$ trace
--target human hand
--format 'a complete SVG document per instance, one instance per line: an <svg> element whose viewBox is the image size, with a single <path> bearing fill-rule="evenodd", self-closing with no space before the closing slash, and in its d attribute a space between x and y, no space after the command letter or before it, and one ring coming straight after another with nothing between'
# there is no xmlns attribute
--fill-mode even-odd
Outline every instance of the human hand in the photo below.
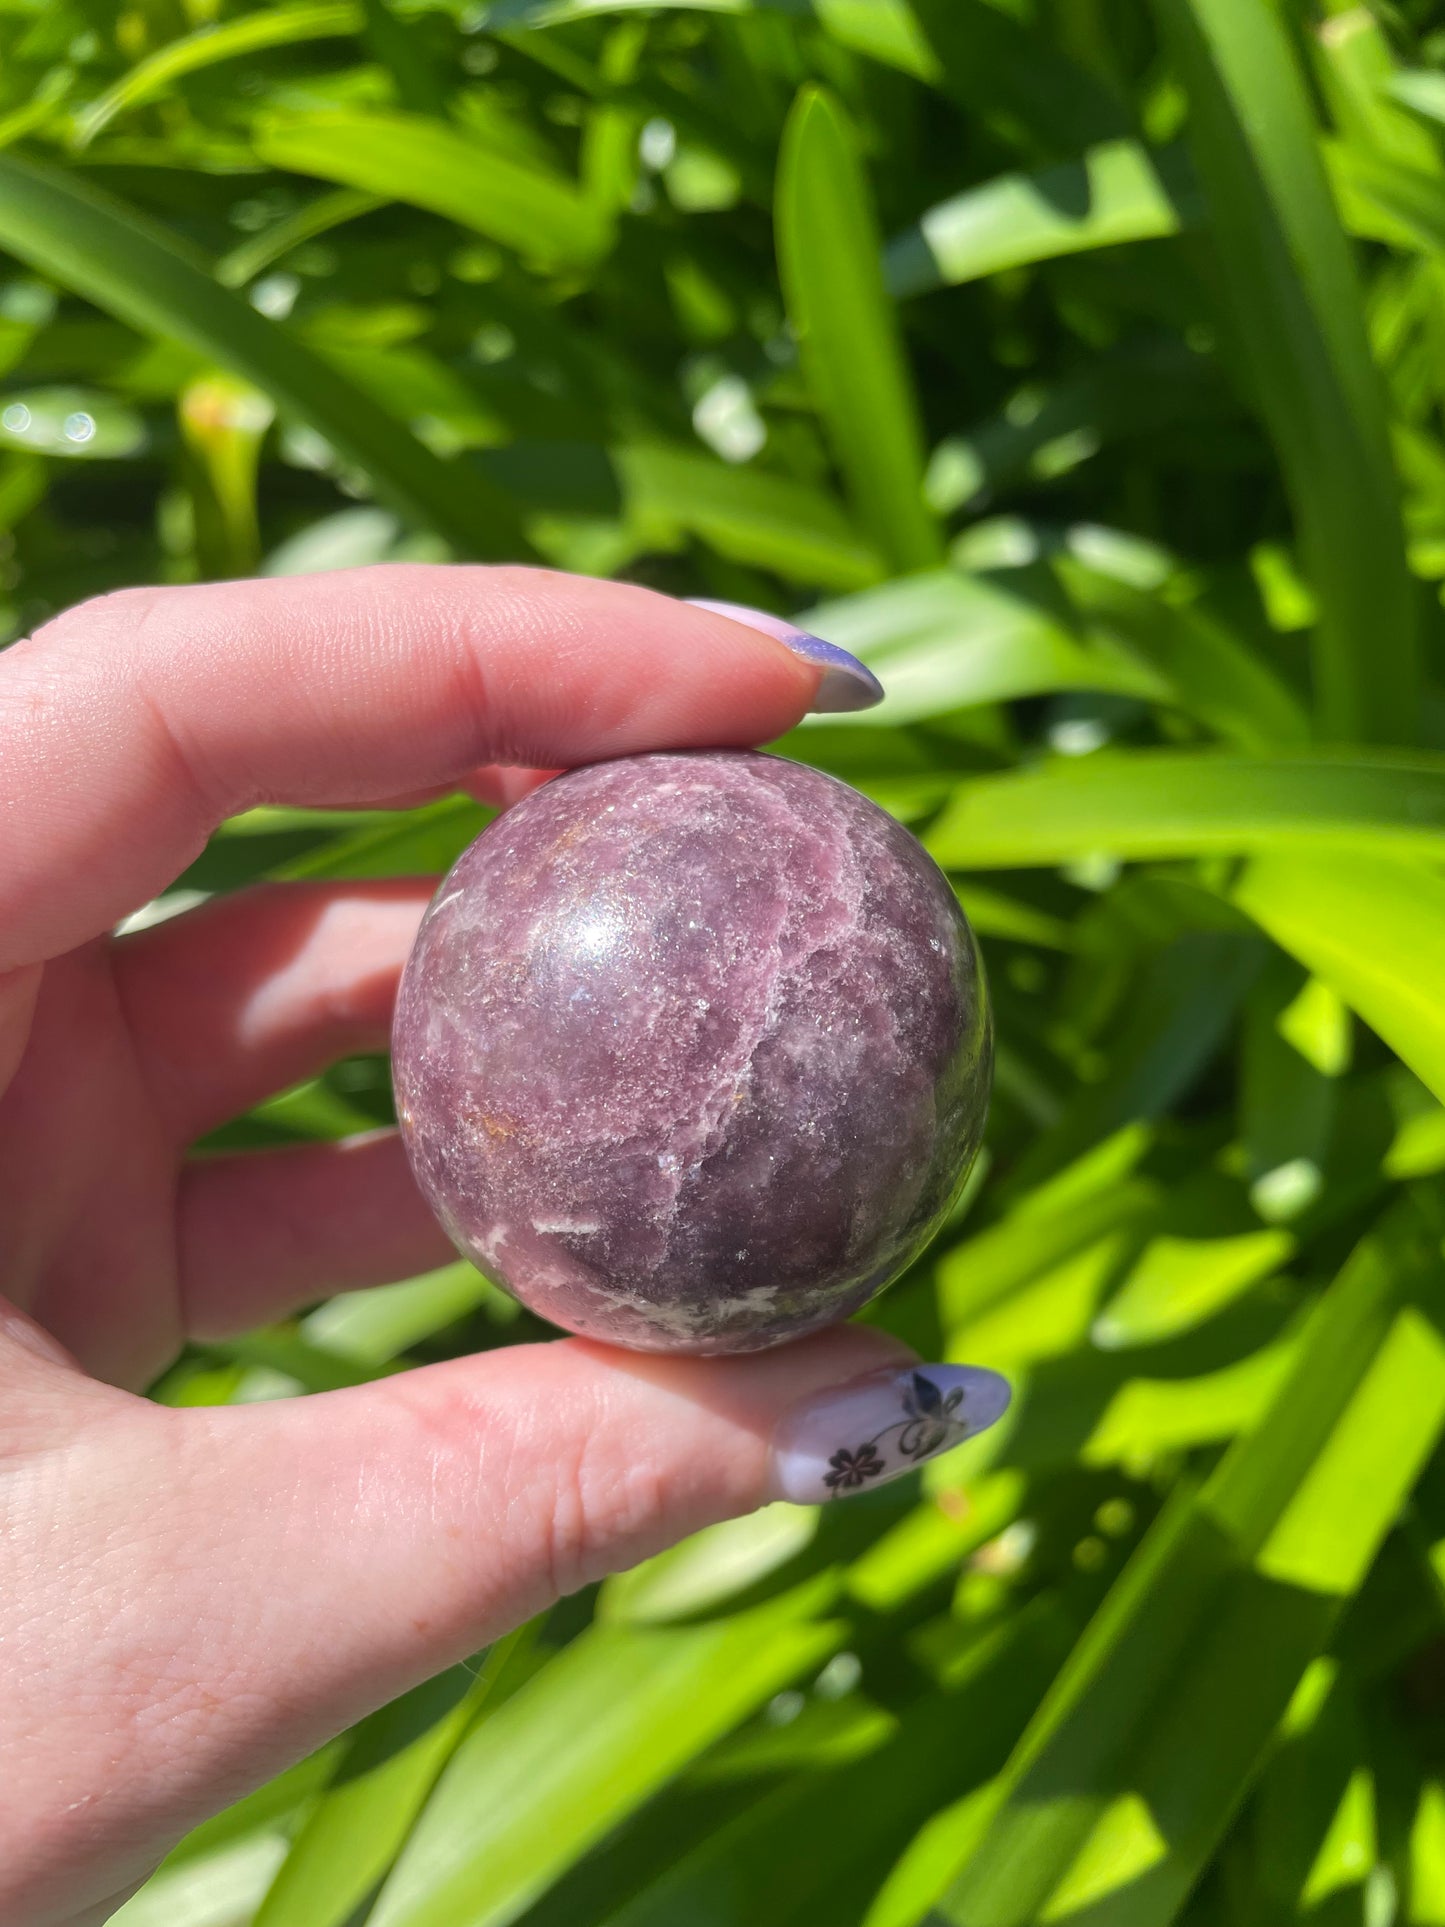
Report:
<svg viewBox="0 0 1445 1927"><path fill-rule="evenodd" d="M346 1054L384 1047L397 978L432 885L424 881L263 885L120 939L107 933L187 867L221 818L258 803L372 807L466 784L507 801L549 768L657 746L753 744L780 734L812 706L844 706L851 661L776 624L776 634L636 588L519 569L387 567L319 577L122 593L75 610L0 656L0 1290L0 1642L8 1661L0 1730L8 1793L0 1809L0 1922L29 1927L103 1921L181 1833L351 1722L577 1587L772 1496L817 1497L908 1466L998 1415L986 1376L933 1368L945 1398L906 1454L830 1482L831 1455L901 1414L911 1381L900 1346L877 1332L844 1328L760 1357L708 1361L626 1355L576 1340L506 1349L303 1400L177 1412L134 1396L181 1347L282 1317L328 1293L403 1277L453 1256L414 1188L396 1135L191 1162L186 1149L203 1132Z"/></svg>

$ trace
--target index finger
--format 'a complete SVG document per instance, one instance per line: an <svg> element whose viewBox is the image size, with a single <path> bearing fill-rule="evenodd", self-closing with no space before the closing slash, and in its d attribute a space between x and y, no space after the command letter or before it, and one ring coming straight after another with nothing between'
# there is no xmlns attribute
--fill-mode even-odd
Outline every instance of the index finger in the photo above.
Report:
<svg viewBox="0 0 1445 1927"><path fill-rule="evenodd" d="M397 564L305 577L120 592L70 611L0 658L0 972L54 955L105 929L162 890L197 854L220 819L256 804L360 805L455 780L486 762L549 768L656 747L747 746L780 735L808 711L826 671L782 642L720 614L635 586L526 568Z"/></svg>

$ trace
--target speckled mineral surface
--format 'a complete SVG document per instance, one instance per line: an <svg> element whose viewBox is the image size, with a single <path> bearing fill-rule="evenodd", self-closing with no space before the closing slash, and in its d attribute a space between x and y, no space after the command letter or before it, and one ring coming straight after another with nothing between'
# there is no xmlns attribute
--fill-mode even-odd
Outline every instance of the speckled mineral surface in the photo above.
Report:
<svg viewBox="0 0 1445 1927"><path fill-rule="evenodd" d="M946 880L908 831L842 782L762 753L725 752L650 754L580 769L551 781L491 825L448 874L425 918L402 983L393 1037L398 1107L418 1181L459 1249L529 1306L567 1329L636 1348L704 1353L757 1350L836 1321L863 1305L921 1249L956 1194L979 1145L991 1077L991 1030L977 947Z"/></svg>

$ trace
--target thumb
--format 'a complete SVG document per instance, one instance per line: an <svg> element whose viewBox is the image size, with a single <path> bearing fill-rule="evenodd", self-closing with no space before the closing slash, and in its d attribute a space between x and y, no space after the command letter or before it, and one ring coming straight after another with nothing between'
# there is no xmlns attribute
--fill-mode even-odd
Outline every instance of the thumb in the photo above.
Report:
<svg viewBox="0 0 1445 1927"><path fill-rule="evenodd" d="M817 1501L893 1476L998 1417L1008 1392L993 1374L959 1367L919 1367L885 1334L851 1326L769 1353L712 1361L626 1354L577 1339L509 1349L413 1371L365 1387L261 1406L171 1411L105 1390L108 1419L81 1432L92 1463L75 1478L94 1543L53 1552L67 1605L58 1651L34 1655L46 1724L81 1831L62 1860L66 1880L106 1841L113 1856L108 1892L144 1872L176 1835L369 1711L596 1577L629 1566L698 1528L778 1497ZM81 1760L103 1777L104 1804L89 1796ZM122 1787L112 1763L125 1756Z"/></svg>

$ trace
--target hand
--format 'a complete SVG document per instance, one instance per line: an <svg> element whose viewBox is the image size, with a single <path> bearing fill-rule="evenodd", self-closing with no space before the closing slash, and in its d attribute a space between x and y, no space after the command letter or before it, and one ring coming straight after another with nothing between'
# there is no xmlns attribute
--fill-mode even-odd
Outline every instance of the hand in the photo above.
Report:
<svg viewBox="0 0 1445 1927"><path fill-rule="evenodd" d="M0 1284L0 1641L7 1673L0 1713L0 1921L32 1927L104 1920L181 1833L385 1700L484 1644L567 1591L811 1478L899 1403L900 1348L877 1333L846 1328L766 1356L709 1362L624 1355L572 1339L458 1360L329 1395L251 1407L172 1411L134 1396L182 1345L282 1317L330 1292L406 1276L452 1256L414 1188L396 1135L188 1163L196 1136L345 1054L384 1047L396 982L430 883L261 886L118 940L111 927L174 880L221 818L258 803L369 806L468 784L504 797L540 778L519 774L658 745L755 744L793 726L839 669L739 621L635 588L517 569L391 567L306 579L123 593L77 609L0 657ZM783 1457L769 1441L795 1408Z"/></svg>

